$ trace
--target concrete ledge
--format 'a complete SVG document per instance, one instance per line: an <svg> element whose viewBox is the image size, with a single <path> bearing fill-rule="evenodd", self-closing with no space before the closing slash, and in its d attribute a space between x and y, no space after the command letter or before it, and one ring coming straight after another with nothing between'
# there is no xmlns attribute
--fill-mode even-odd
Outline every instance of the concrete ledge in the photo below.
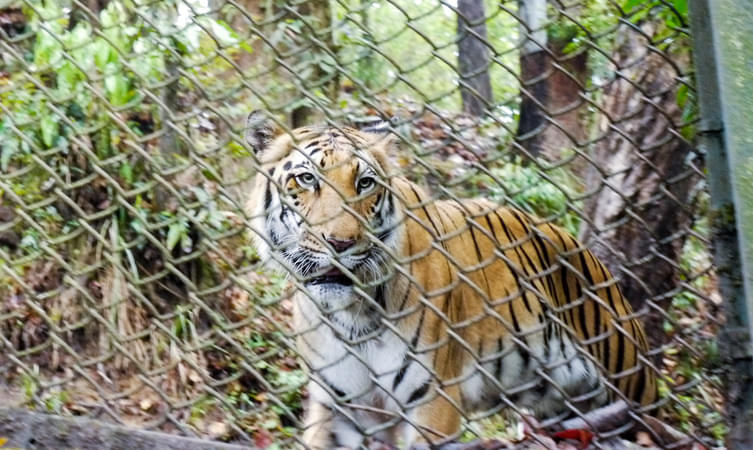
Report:
<svg viewBox="0 0 753 450"><path fill-rule="evenodd" d="M128 428L83 418L55 416L18 409L0 408L0 438L7 438L8 442L1 448L6 449L20 448L25 449L51 449L60 450L69 449L92 450L151 450L155 449L176 450L249 450L253 448L243 446L183 437L162 433Z"/></svg>

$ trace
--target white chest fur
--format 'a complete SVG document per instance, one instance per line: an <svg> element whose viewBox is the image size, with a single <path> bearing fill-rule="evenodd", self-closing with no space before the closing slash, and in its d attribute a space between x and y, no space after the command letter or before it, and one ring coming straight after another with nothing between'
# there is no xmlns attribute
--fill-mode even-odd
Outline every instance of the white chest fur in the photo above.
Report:
<svg viewBox="0 0 753 450"><path fill-rule="evenodd" d="M390 422L397 424L403 422L398 413L403 410L410 415L410 399L431 379L429 358L411 353L406 339L382 324L378 314L374 317L365 317L361 314L355 315L350 311L341 311L324 315L308 296L298 294L296 298L296 329L299 333L298 344L299 350L311 369L312 381L309 386L311 401L332 406L338 402L351 417L343 419L342 429L353 429L353 425L368 434L370 428L381 427ZM353 439L361 439L361 434L353 430ZM353 329L366 330L366 334L353 333ZM342 435L340 442L344 444Z"/></svg>

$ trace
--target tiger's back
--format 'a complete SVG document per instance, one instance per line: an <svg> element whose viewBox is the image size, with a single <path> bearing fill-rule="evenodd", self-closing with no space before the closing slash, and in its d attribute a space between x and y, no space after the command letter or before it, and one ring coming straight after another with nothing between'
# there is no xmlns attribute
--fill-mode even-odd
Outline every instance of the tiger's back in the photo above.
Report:
<svg viewBox="0 0 753 450"><path fill-rule="evenodd" d="M462 355L453 375L463 380L463 399L469 409L488 408L496 402L498 393L504 393L511 403L528 408L545 417L567 412L563 401L566 396L583 412L620 397L645 405L655 401L656 387L653 372L639 359L647 347L643 330L607 269L586 249L564 230L547 223L536 223L534 218L516 209L501 207L485 200L427 202L428 196L413 188L406 187L405 199L408 211L414 204L415 221L408 224L410 236L429 234L433 242L441 243L438 259L447 261L443 272L436 262L425 262L422 267L434 267L431 278L441 278L446 286L454 285L453 294L442 301L454 326L438 322L437 326L451 328L459 337L454 354ZM613 389L603 386L603 374L608 374L607 381ZM411 272L421 271L420 263Z"/></svg>

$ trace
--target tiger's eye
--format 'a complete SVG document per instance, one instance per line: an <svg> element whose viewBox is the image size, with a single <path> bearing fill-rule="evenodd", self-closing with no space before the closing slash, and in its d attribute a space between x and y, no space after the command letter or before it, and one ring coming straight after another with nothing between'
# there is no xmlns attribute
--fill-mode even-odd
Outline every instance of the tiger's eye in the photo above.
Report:
<svg viewBox="0 0 753 450"><path fill-rule="evenodd" d="M299 184L305 187L313 186L316 182L316 178L313 174L308 172L304 172L296 176L296 180L297 180Z"/></svg>
<svg viewBox="0 0 753 450"><path fill-rule="evenodd" d="M375 186L376 185L376 181L374 178L370 177L364 177L357 181L357 188L359 192L361 192L369 190Z"/></svg>

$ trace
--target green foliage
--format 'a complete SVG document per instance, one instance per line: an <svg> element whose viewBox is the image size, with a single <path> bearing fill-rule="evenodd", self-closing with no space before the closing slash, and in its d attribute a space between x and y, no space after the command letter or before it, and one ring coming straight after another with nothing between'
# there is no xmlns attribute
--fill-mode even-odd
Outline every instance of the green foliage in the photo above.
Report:
<svg viewBox="0 0 753 450"><path fill-rule="evenodd" d="M44 400L45 406L48 412L53 413L59 414L63 413L65 407L69 400L69 394L64 390L54 389L49 392L44 396Z"/></svg>
<svg viewBox="0 0 753 450"><path fill-rule="evenodd" d="M680 292L672 298L671 308L668 312L668 319L664 324L665 332L672 333L679 331L685 333L697 332L701 328L709 325L703 320L692 320L689 325L686 320L681 327L676 325L685 317L698 318L704 316L704 311L698 310L703 302L699 302L712 283L715 275L709 270L712 266L711 257L706 241L710 236L709 219L702 213L693 226L693 234L685 240L679 263L681 270L679 276L683 282L688 284L689 289ZM707 209L709 200L708 195L704 194L699 201L703 210ZM717 356L713 354L704 355L712 360Z"/></svg>
<svg viewBox="0 0 753 450"><path fill-rule="evenodd" d="M580 222L579 217L574 211L580 204L570 200L580 189L578 182L567 170L556 169L545 172L534 166L523 165L518 162L509 162L500 166L490 169L490 176L485 175L478 178L476 182L490 199L504 204L510 202L519 208L541 218L553 221L566 229L572 234L577 235Z"/></svg>
<svg viewBox="0 0 753 450"><path fill-rule="evenodd" d="M706 431L721 444L728 430L720 411L721 395L719 389L721 382L715 372L722 362L717 340L718 326L714 305L720 302L715 291L716 275L712 269L711 255L707 243L711 233L708 216L709 196L703 193L698 201L700 213L693 226L693 232L685 241L679 262L681 271L679 275L686 288L672 297L663 326L665 333L671 337L678 337L664 350L664 361L666 365L666 378L660 381L660 395L665 398L673 396L674 400L668 404L665 412L670 412L673 423L685 432Z"/></svg>
<svg viewBox="0 0 753 450"><path fill-rule="evenodd" d="M457 88L456 57L457 20L454 12L450 6L435 2L400 0L396 1L354 2L340 2L335 14L340 21L335 37L339 50L341 65L350 73L350 77L373 93L388 91L393 98L404 97L431 103L441 109L460 110L460 96ZM495 99L506 99L517 94L518 88L514 73L508 69L518 67L518 56L514 50L518 44L517 23L512 16L500 12L497 2L486 1L487 21L487 39L493 54L501 64L493 64L489 70ZM378 51L372 51L372 46L378 46Z"/></svg>
<svg viewBox="0 0 753 450"><path fill-rule="evenodd" d="M241 235L237 228L237 206L215 192L223 158L243 158L242 149L231 149L216 143L216 136L199 135L191 149L213 148L215 158L203 157L202 164L182 185L175 184L165 196L174 199L175 189L181 201L159 203L158 196L163 186L155 181L155 174L174 165L191 166L179 139L197 138L189 126L176 131L175 153L167 162L160 135L178 123L167 124L164 107L176 115L200 95L215 95L228 87L215 81L232 63L215 56L220 51L229 58L252 50L225 22L203 15L192 20L178 10L183 2L135 3L129 0L110 0L93 23L80 19L72 26L72 13L77 7L68 1L30 0L24 9L31 35L27 52L2 54L0 68L0 203L10 206L42 205L29 210L34 223L16 228L20 240L15 248L2 247L15 259L13 269L19 278L33 277L38 264L55 259L51 252L73 271L86 267L84 285L95 297L100 287L106 304L113 295L119 304L128 303L129 312L102 310L110 326L141 326L138 311L161 323L171 333L170 344L157 335L148 355L156 359L206 338L204 313L172 284L173 304L158 304L164 316L144 312L144 305L102 287L115 261L104 256L95 233L101 233L113 247L107 251L138 281L154 275L169 260L193 253L189 262L175 263L199 289L219 284L235 255L220 247L218 236ZM27 399L53 412L62 413L71 395L66 391L40 391L39 385L46 375L35 372L22 375L20 382ZM72 327L70 335L93 336L92 324L72 323L70 317L82 313L84 297L73 296L61 314L58 295L50 295L42 307L55 323ZM81 345L95 351L99 341L105 346L113 332L102 325L101 336ZM3 274L3 296L17 293L18 283ZM152 285L166 286L164 272L149 288L150 300L159 301L164 292L155 295ZM212 242L218 262L211 260L201 242ZM19 336L34 322L28 318L18 321ZM271 286L253 287L262 296L277 292ZM175 88L175 99L164 105L168 88ZM67 288L62 285L44 287L61 292ZM143 340L136 339L125 345L144 344ZM245 114L248 106L236 106ZM154 249L161 246L167 254Z"/></svg>
<svg viewBox="0 0 753 450"><path fill-rule="evenodd" d="M25 399L28 403L32 403L36 397L39 387L38 381L39 373L39 367L35 364L30 371L24 372L21 378L21 382Z"/></svg>
<svg viewBox="0 0 753 450"><path fill-rule="evenodd" d="M687 26L688 11L687 0L654 0L650 1L642 0L623 0L621 7L628 14L633 22L638 22L648 17L653 21L660 21L665 23L668 27L679 28Z"/></svg>
<svg viewBox="0 0 753 450"><path fill-rule="evenodd" d="M605 52L612 46L611 37L608 31L614 28L619 19L619 15L615 12L614 4L608 0L587 0L582 2L583 8L578 16L563 13L550 2L549 7L549 17L553 18L547 29L547 36L552 45L566 55L578 51L591 50L595 44Z"/></svg>
<svg viewBox="0 0 753 450"><path fill-rule="evenodd" d="M146 186L151 168L143 158L122 157L132 152L133 144L152 129L164 125L153 100L155 92L151 87L165 82L176 57L191 68L186 71L201 77L214 77L229 64L214 64L208 72L203 61L220 47L229 54L252 51L226 23L203 16L188 24L182 23L170 1L140 7L128 1L113 0L98 14L101 28L95 29L89 22L80 21L70 30L67 13L69 6L64 2L33 0L27 9L30 27L37 37L27 59L18 61L29 68L26 72L14 72L0 93L0 102L5 113L0 120L0 172L14 173L24 168L29 172L13 186L13 191L26 202L32 203L43 198L43 183L55 183L54 177L60 174L74 181L91 169L71 163L73 154L92 160L89 150L101 160L120 154L120 163L115 165L98 162L110 176L126 188ZM179 245L185 252L194 246L189 230L198 223L220 232L227 221L215 201L209 201L206 195L194 189L193 194L204 207L191 210L171 222L163 236L166 247L171 250ZM155 190L147 190L137 198L132 211L119 211L118 217L127 218L135 210L139 213L130 219L130 224L119 229L124 233L141 232L145 223L164 220L166 211L156 210L154 203ZM41 223L54 235L64 224L61 217L52 215ZM154 161L160 161L155 140L145 142L144 147ZM23 248L36 248L36 237L30 229L22 244ZM44 159L47 167L33 163L37 157Z"/></svg>

